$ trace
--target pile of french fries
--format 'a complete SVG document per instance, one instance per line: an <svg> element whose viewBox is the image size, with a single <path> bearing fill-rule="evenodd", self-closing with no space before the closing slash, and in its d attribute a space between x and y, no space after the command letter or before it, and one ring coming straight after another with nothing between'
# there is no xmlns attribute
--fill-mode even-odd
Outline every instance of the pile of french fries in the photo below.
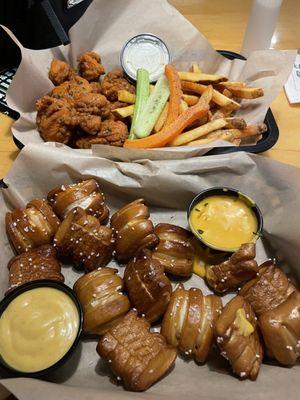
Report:
<svg viewBox="0 0 300 400"><path fill-rule="evenodd" d="M194 123L167 145L170 146L195 146L207 144L219 140L225 140L237 146L255 142L261 139L262 135L267 129L266 125L263 123L247 125L244 119L239 117L234 117L234 113L241 107L239 100L244 99L250 100L255 99L264 95L262 88L251 87L240 81L229 81L225 76L203 73L197 63L193 63L188 71L177 71L181 82L182 96L180 107L181 114L190 107L196 104L208 85L212 85L213 89L213 93L208 114ZM122 118L132 117L134 111L135 95L125 90L118 91L118 100L127 105L113 110L117 115ZM152 133L156 133L163 129L168 113L168 109L169 103L167 102L160 115L155 125ZM150 84L150 94L154 86Z"/></svg>

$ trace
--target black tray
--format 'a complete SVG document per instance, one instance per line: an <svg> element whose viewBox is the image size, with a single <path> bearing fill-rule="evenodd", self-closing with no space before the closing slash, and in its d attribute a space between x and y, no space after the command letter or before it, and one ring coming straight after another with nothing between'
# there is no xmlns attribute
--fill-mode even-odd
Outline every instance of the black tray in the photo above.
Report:
<svg viewBox="0 0 300 400"><path fill-rule="evenodd" d="M238 147L234 146L221 147L215 148L209 151L206 155L215 155L235 152L242 151L253 153L259 153L264 152L268 150L274 146L278 139L279 135L279 130L275 120L272 112L270 108L269 108L265 117L264 123L267 125L267 131L262 135L262 139L255 144L256 145L242 146ZM240 54L225 50L217 50L220 54L229 59L237 58L242 60L246 59ZM14 142L19 149L21 149L25 146L17 139L13 136Z"/></svg>

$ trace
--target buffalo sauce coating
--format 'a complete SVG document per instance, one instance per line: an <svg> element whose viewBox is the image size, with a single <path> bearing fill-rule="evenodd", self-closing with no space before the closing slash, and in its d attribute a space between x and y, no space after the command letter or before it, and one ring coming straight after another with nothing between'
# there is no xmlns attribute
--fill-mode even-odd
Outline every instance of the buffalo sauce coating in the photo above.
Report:
<svg viewBox="0 0 300 400"><path fill-rule="evenodd" d="M252 209L243 200L238 197L222 195L213 195L203 199L193 207L189 218L192 229L206 244L218 249L230 251L235 251L244 243L253 242L258 228L257 219Z"/></svg>
<svg viewBox="0 0 300 400"><path fill-rule="evenodd" d="M75 304L71 298L62 291L54 288L46 287L40 287L23 292L10 303L3 313L0 319L0 354L4 361L11 367L22 372L38 372L51 366L61 359L68 351L76 339L79 327L79 315Z"/></svg>

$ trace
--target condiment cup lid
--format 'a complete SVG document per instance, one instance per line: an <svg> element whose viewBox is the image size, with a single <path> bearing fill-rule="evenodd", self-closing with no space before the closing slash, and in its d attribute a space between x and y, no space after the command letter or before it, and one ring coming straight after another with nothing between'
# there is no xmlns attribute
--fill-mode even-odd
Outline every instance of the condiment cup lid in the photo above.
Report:
<svg viewBox="0 0 300 400"><path fill-rule="evenodd" d="M130 80L136 81L137 71L140 68L146 69L149 73L150 82L156 82L160 75L164 72L164 68L166 64L170 63L170 53L165 43L158 37L149 33L143 33L133 37L127 41L121 51L120 60L121 65L125 73Z"/></svg>

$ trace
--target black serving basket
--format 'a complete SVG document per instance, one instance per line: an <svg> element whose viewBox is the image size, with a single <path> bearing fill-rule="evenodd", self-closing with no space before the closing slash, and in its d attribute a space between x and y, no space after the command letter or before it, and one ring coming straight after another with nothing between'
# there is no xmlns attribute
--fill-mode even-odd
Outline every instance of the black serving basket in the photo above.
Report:
<svg viewBox="0 0 300 400"><path fill-rule="evenodd" d="M215 155L236 152L243 151L251 153L261 153L266 151L273 147L276 143L278 139L279 135L279 130L275 120L272 112L270 108L269 108L265 117L264 123L267 125L267 131L262 135L262 139L257 142L256 144L252 145L236 147L237 146L231 146L221 147L215 148L209 151L206 155ZM242 55L229 51L225 50L218 50L219 53L230 60L236 59L246 60ZM16 145L20 150L25 146L18 139L13 136L13 139ZM10 113L10 117L14 117L12 113Z"/></svg>

